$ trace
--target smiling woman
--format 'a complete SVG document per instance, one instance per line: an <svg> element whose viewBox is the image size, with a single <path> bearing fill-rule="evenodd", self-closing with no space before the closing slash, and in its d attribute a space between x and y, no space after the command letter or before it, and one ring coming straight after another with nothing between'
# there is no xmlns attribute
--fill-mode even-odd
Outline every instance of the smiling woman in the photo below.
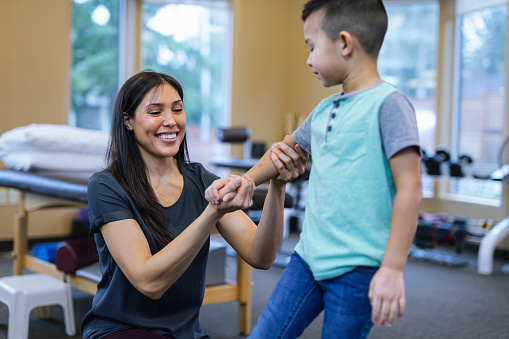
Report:
<svg viewBox="0 0 509 339"><path fill-rule="evenodd" d="M206 267L211 232L216 229L245 262L256 268L267 269L273 264L283 232L283 214L286 183L304 172L307 156L303 158L291 149L275 153L278 172L282 179L275 179L270 182L260 223L256 226L242 210L249 208L254 190L254 180L245 177L219 181L236 191L235 198L215 204L208 203L203 192L218 178L200 164L190 162L187 154L186 129L186 115L183 109L183 89L172 76L147 70L131 77L120 89L113 112L110 142L107 155L107 169L96 173L90 178L87 191L90 226L98 250L101 276L91 309L83 320L83 337L87 339L144 338L210 338L199 326L199 311L204 298Z"/></svg>

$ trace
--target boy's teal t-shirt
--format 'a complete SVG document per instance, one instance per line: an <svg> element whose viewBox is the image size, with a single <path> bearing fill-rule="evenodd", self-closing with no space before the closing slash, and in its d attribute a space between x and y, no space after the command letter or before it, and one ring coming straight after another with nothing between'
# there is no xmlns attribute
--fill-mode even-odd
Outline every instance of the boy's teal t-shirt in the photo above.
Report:
<svg viewBox="0 0 509 339"><path fill-rule="evenodd" d="M380 266L388 239L395 189L387 159L382 146L378 121L380 107L387 96L396 91L392 85L384 82L356 95L343 97L335 95L325 99L315 108L311 123L312 136L311 141L312 159L313 163L310 176L304 225L296 250L309 265L316 280L322 280L338 277L360 266Z"/></svg>

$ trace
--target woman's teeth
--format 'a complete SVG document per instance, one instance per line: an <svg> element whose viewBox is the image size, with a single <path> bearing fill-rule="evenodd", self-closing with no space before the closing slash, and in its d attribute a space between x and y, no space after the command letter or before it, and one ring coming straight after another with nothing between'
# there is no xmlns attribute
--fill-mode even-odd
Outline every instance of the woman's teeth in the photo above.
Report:
<svg viewBox="0 0 509 339"><path fill-rule="evenodd" d="M167 134L159 135L158 138L165 139L172 139L176 138L176 133L172 133L174 134Z"/></svg>

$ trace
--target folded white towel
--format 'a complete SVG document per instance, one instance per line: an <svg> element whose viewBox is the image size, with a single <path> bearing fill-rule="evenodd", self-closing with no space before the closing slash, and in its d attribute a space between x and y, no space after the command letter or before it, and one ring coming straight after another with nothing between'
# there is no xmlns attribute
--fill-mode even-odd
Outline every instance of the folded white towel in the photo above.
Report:
<svg viewBox="0 0 509 339"><path fill-rule="evenodd" d="M4 151L32 151L55 152L81 153L105 156L108 144L109 135L102 132L81 128L73 127L65 125L45 124L32 124L25 126L15 128L4 133L0 136L0 148Z"/></svg>
<svg viewBox="0 0 509 339"><path fill-rule="evenodd" d="M12 169L23 171L37 171L44 170L70 172L93 173L103 169L105 166L105 159L104 155L79 153L34 151L3 151L0 156L5 165Z"/></svg>

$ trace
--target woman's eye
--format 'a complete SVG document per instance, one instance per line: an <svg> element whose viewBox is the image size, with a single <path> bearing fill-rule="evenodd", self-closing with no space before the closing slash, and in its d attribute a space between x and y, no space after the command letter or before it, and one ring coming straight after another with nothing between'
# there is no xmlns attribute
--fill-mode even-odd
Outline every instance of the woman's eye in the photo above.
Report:
<svg viewBox="0 0 509 339"><path fill-rule="evenodd" d="M181 108L176 108L172 110L174 111L173 112L177 114L182 112L184 110Z"/></svg>
<svg viewBox="0 0 509 339"><path fill-rule="evenodd" d="M153 115L157 115L161 113L160 111L150 111L152 112L148 112L148 114Z"/></svg>

